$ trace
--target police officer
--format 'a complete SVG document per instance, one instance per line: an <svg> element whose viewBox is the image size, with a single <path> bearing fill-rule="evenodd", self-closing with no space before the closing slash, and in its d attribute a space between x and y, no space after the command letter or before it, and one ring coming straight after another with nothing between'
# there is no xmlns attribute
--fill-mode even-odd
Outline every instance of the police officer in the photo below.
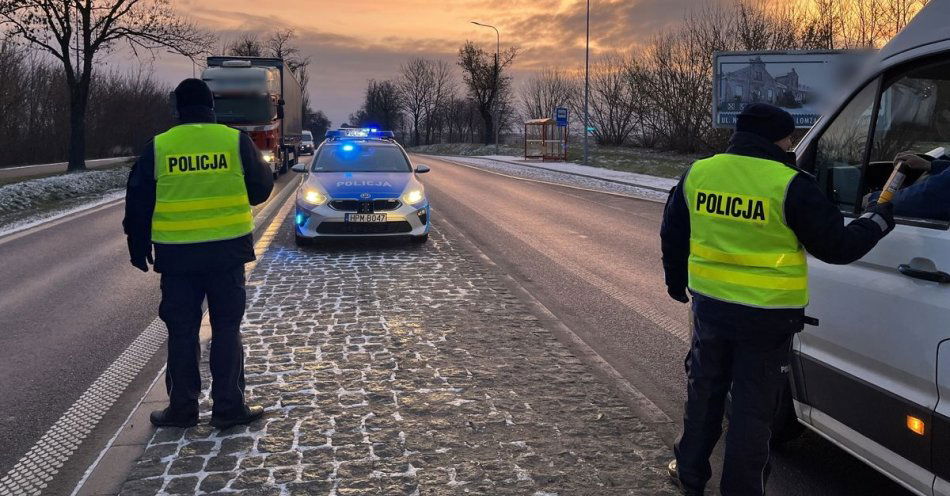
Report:
<svg viewBox="0 0 950 496"><path fill-rule="evenodd" d="M803 328L804 308L808 304L806 250L821 261L834 264L848 264L864 256L894 227L891 204L875 205L868 212L846 225L839 209L824 195L811 176L793 166L787 153L795 126L793 119L786 111L766 104L752 104L738 116L736 129L727 152L694 163L669 195L661 229L663 261L669 296L683 303L689 302L687 287L691 291L694 325L691 348L685 361L688 383L683 432L674 446L675 458L668 467L673 481L688 495L700 495L711 476L709 458L720 436L727 392L732 391L732 405L720 487L723 495L764 495L769 455L770 428L788 374L792 336Z"/></svg>
<svg viewBox="0 0 950 496"><path fill-rule="evenodd" d="M244 397L244 355L239 331L246 304L244 264L255 259L252 236L253 226L251 207L268 199L273 187L272 174L249 137L232 128L215 123L212 92L201 79L186 79L174 90L180 123L154 138L133 166L128 182L124 224L132 265L147 273L149 262L161 276L162 298L158 314L168 327L168 352L166 378L169 407L151 413L150 420L156 426L190 427L198 424L198 401L201 390L199 333L203 300L207 298L212 330L210 357L213 403L211 425L222 429L251 422L264 414L262 406L247 406Z"/></svg>

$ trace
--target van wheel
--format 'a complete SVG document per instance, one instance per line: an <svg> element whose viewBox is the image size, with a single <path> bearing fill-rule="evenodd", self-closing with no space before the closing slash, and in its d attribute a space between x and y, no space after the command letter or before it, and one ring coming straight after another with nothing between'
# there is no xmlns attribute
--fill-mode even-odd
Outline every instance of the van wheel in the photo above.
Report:
<svg viewBox="0 0 950 496"><path fill-rule="evenodd" d="M804 432L805 428L798 420L794 408L790 382L786 384L781 393L777 410L771 426L771 434L770 445L772 449L779 450L788 443L797 439ZM726 418L731 421L732 405L731 393L728 394L726 405Z"/></svg>
<svg viewBox="0 0 950 496"><path fill-rule="evenodd" d="M415 236L411 237L411 242L417 244L422 244L427 242L429 237L429 233L427 233L420 236Z"/></svg>

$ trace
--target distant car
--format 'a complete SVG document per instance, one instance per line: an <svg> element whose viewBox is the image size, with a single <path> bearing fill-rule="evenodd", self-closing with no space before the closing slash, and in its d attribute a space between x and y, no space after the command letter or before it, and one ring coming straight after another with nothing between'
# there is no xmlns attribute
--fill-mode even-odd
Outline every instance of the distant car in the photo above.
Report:
<svg viewBox="0 0 950 496"><path fill-rule="evenodd" d="M406 152L393 138L393 132L362 129L344 129L328 132L325 140L317 149L310 165L298 164L292 170L308 173L307 177L296 192L295 239L298 245L306 245L319 238L364 237L407 237L417 243L427 242L430 225L430 206L422 184L416 175L430 171L423 164L414 168Z"/></svg>
<svg viewBox="0 0 950 496"><path fill-rule="evenodd" d="M314 154L314 141L313 136L311 132L306 130L302 132L301 142L297 151L301 154Z"/></svg>

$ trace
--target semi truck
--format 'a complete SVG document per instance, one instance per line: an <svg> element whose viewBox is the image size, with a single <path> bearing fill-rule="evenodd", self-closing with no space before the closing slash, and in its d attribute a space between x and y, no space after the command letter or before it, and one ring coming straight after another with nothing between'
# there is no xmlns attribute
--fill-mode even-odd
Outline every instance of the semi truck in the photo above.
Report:
<svg viewBox="0 0 950 496"><path fill-rule="evenodd" d="M202 77L214 94L216 121L247 133L262 153L265 160L272 165L275 178L296 163L302 132L302 117L301 88L293 73L281 58L234 56L212 56L207 58L207 67L202 73Z"/></svg>

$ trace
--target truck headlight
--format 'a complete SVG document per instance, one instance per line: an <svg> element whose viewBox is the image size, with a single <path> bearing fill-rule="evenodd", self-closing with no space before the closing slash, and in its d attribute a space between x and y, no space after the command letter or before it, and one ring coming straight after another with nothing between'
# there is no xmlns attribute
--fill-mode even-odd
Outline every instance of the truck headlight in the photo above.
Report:
<svg viewBox="0 0 950 496"><path fill-rule="evenodd" d="M304 202L312 205L317 206L324 204L327 200L327 196L320 192L315 190L308 190L303 193L302 198Z"/></svg>
<svg viewBox="0 0 950 496"><path fill-rule="evenodd" d="M424 195L422 189L413 189L406 192L402 197L403 202L410 205L415 205L422 202L424 199Z"/></svg>
<svg viewBox="0 0 950 496"><path fill-rule="evenodd" d="M261 154L264 161L269 163L273 163L275 159L273 152L269 151L262 151Z"/></svg>

